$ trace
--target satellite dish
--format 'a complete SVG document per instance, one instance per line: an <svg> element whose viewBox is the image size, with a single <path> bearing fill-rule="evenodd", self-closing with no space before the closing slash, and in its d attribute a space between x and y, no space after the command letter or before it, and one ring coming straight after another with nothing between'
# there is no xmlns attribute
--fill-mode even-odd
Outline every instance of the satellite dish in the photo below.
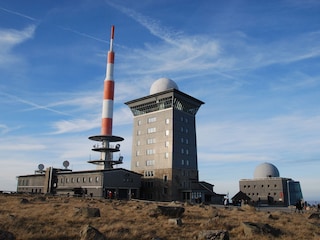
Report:
<svg viewBox="0 0 320 240"><path fill-rule="evenodd" d="M63 162L63 166L66 168L68 168L69 164L69 160L68 162L67 160Z"/></svg>
<svg viewBox="0 0 320 240"><path fill-rule="evenodd" d="M38 168L41 172L42 170L43 172L44 166L43 164L39 164L38 167Z"/></svg>

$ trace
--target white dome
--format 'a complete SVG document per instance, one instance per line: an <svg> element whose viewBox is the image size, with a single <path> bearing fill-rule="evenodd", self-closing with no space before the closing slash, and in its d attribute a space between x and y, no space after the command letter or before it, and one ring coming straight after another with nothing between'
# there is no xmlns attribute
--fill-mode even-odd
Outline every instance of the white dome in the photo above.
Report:
<svg viewBox="0 0 320 240"><path fill-rule="evenodd" d="M150 95L154 94L171 89L177 89L178 91L178 87L176 83L172 80L167 78L161 78L157 80L151 85L150 91Z"/></svg>
<svg viewBox="0 0 320 240"><path fill-rule="evenodd" d="M276 177L280 177L279 171L278 170L273 164L269 163L263 163L259 165L258 165L255 170L254 173L254 178L261 178Z"/></svg>

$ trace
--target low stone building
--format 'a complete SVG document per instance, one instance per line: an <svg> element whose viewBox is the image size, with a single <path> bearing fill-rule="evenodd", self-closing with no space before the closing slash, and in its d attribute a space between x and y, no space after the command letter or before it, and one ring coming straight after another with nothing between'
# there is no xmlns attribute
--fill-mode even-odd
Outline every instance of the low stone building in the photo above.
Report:
<svg viewBox="0 0 320 240"><path fill-rule="evenodd" d="M21 193L44 193L75 196L86 196L102 198L107 198L128 199L132 197L137 197L140 195L141 179L141 175L137 173L122 168L98 170L74 171L49 167L45 170L31 175L17 176L18 180L17 191Z"/></svg>

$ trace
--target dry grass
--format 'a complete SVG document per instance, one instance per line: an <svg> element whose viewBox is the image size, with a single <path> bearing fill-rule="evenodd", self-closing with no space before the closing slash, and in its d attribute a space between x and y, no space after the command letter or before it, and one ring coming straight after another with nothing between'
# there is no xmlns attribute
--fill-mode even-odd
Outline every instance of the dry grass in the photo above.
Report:
<svg viewBox="0 0 320 240"><path fill-rule="evenodd" d="M309 220L308 218L311 212L300 214L292 212L276 211L269 213L265 211L259 211L249 206L240 208L236 207L225 208L221 206L175 204L185 208L181 226L169 224L168 217L162 216L155 217L149 215L158 207L157 203L129 201L113 201L90 199L52 197L40 198L36 196L28 196L0 195L0 230L5 230L13 233L17 239L48 239L80 239L80 230L84 225L89 224L97 229L110 240L121 239L152 239L158 237L162 239L196 239L201 230L229 230L230 239L274 239L274 237L266 235L256 235L250 238L245 235L241 223L248 221L256 223L266 223L273 227L281 230L281 235L276 239L320 239L320 220ZM92 207L99 208L101 217L89 218L77 215L76 210L82 207ZM29 199L28 203L21 203L22 198ZM172 206L173 203L166 203Z"/></svg>

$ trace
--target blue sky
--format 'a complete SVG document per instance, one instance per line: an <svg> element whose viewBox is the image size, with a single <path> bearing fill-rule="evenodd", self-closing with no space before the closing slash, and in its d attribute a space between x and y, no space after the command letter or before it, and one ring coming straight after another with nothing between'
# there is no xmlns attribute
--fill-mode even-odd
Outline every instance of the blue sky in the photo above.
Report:
<svg viewBox="0 0 320 240"><path fill-rule="evenodd" d="M151 84L161 77L172 78L178 85L180 90L205 102L197 114L197 135L199 170L200 179L215 184L215 192L233 195L238 191L238 179L252 178L255 167L264 162L270 162L277 166L282 177L288 177L300 181L305 200L320 200L320 37L320 2L316 0L252 1L166 0L162 1L98 0L45 1L35 0L25 1L5 0L0 3L0 161L0 190L16 190L16 176L34 173L40 163L49 166L62 167L63 160L69 160L72 170L95 169L87 161L98 157L91 149L93 144L87 137L100 133L103 82L105 74L106 53L109 47L110 27L115 24L114 52L116 52L114 72L115 84L114 123L113 133L126 139L121 145L124 163L122 167L130 169L133 116L124 102L148 95Z"/></svg>

